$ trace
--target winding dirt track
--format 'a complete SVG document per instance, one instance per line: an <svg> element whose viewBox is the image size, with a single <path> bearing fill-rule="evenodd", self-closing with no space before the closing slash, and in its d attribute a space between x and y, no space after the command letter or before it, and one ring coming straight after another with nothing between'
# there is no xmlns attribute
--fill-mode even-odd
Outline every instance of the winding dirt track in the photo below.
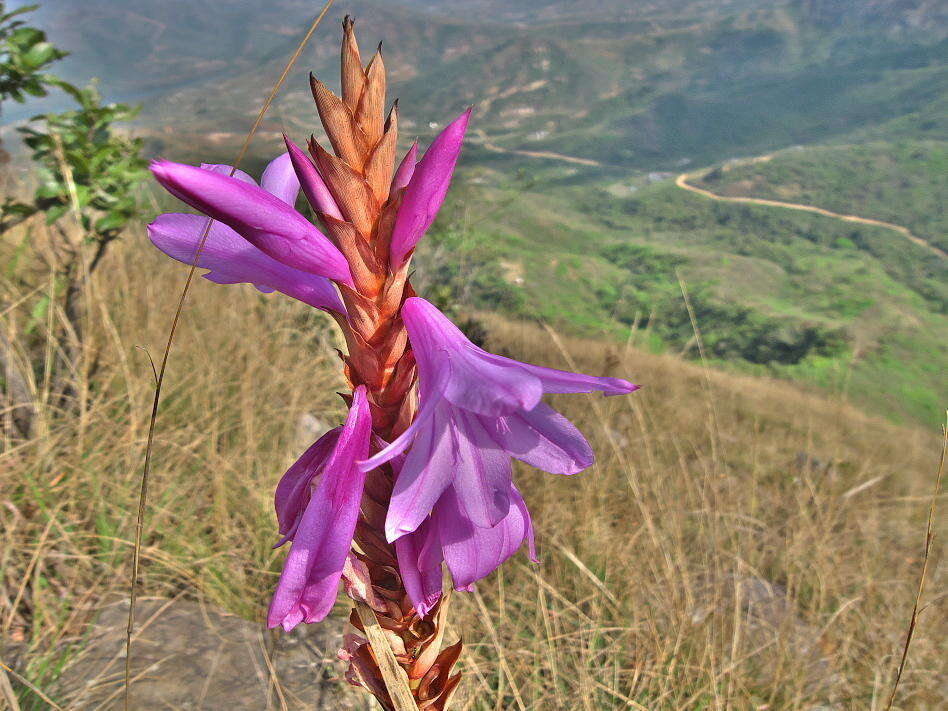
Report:
<svg viewBox="0 0 948 711"><path fill-rule="evenodd" d="M761 198L745 197L728 197L719 195L705 189L697 187L687 182L692 173L682 173L676 178L675 185L680 188L716 201L777 207L798 210L838 219L849 222L886 228L898 233L915 244L944 259L948 259L948 253L938 247L915 235L903 226L860 216L840 214L826 209L810 205L785 202Z"/></svg>
<svg viewBox="0 0 948 711"><path fill-rule="evenodd" d="M816 206L750 197L732 197L722 196L702 188L697 187L687 182L690 177L698 177L704 173L682 173L677 176L675 183L677 187L716 201L777 207L808 212L853 223L882 227L896 232L913 243L943 259L948 259L948 252L919 237L903 226L875 219L838 213ZM493 144L482 130L476 130L481 147L494 152L521 155L530 157L543 158L590 166L603 166L602 162L550 152L509 149ZM750 162L762 162L772 159L772 154L750 159Z"/></svg>

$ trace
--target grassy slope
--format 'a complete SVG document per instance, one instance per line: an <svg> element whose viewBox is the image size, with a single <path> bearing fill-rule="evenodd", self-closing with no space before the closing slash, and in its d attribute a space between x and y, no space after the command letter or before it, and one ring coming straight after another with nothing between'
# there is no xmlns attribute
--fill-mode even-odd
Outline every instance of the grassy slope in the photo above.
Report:
<svg viewBox="0 0 948 711"><path fill-rule="evenodd" d="M732 167L707 174L700 185L721 195L759 197L818 206L838 212L877 219L905 226L918 236L944 249L948 249L948 215L945 205L948 194L948 143L941 141L918 141L905 140L898 142L876 142L858 145L822 146L780 152L770 161Z"/></svg>
<svg viewBox="0 0 948 711"><path fill-rule="evenodd" d="M467 645L460 669L466 673L461 706L480 711L517 708L516 693L530 709L626 709L630 699L648 708L802 709L830 703L846 711L862 711L889 689L916 581L918 546L939 440L926 430L895 426L838 402L807 395L788 383L710 372L672 356L565 338L560 343L533 325L486 318L489 348L537 363L630 377L646 387L629 398L558 397L556 404L588 434L599 464L579 477L555 477L519 468L516 476L535 515L541 564L532 568L522 552L478 588L488 615L486 619L471 595L456 595L451 614ZM277 536L270 495L280 473L308 444L296 427L306 411L335 424L344 413L334 391L342 384L327 322L298 305L242 287L219 287L198 279L187 307L168 373L155 451L143 571L144 594L198 598L251 618L261 618L284 553L270 549ZM15 667L68 708L54 681L61 667L85 663L74 652L98 603L127 588L128 556L152 386L151 370L138 345L160 353L185 269L156 253L136 233L112 255L96 278L87 344L99 354L94 381L80 368L76 388L89 394L89 408L80 419L42 405L44 437L0 453L0 501L4 502L0 551L7 591L25 590L12 616L4 609L4 639L26 639L31 649ZM930 613L922 618L900 695L902 708L935 709L946 701L936 679L945 619ZM5 315L15 343L47 353L43 325L24 333L36 295ZM86 678L118 678L121 658L109 669L81 669ZM776 603L761 597L761 585L775 585ZM942 572L934 567L929 589L943 588ZM23 709L45 708L23 691ZM503 653L509 670L502 682L496 660Z"/></svg>
<svg viewBox="0 0 948 711"><path fill-rule="evenodd" d="M447 247L438 262L439 282L478 306L531 315L586 333L608 332L623 340L634 323L641 329L635 338L696 355L692 329L678 282L679 273L687 287L710 359L727 367L789 377L850 395L857 401L898 420L911 419L937 426L948 393L939 374L948 366L948 357L940 334L947 332L945 261L887 230L784 209L717 203L682 191L667 181L652 185L639 177L604 182L571 169L541 168L531 177L504 185L498 174L484 168L472 168L464 185L458 185L447 215L433 238Z"/></svg>

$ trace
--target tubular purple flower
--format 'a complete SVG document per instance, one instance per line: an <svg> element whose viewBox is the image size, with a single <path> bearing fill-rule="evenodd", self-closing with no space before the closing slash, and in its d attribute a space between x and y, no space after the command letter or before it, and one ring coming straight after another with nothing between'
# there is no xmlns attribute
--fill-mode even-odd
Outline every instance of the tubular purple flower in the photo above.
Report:
<svg viewBox="0 0 948 711"><path fill-rule="evenodd" d="M632 392L638 387L622 379L591 376L535 366L485 352L469 341L440 311L419 296L406 299L401 312L418 365L419 381L419 411L411 425L394 441L359 466L366 472L408 450L396 480L386 521L386 535L390 542L416 529L431 512L449 486L453 486L466 519L480 528L493 528L511 513L511 456L552 473L575 474L594 462L592 450L580 432L564 417L540 401L545 393L601 391L608 396Z"/></svg>
<svg viewBox="0 0 948 711"><path fill-rule="evenodd" d="M338 220L344 219L332 195L309 156L304 152L284 134L284 139L293 168L308 201L314 210Z"/></svg>
<svg viewBox="0 0 948 711"><path fill-rule="evenodd" d="M275 501L281 532L292 544L268 613L268 624L271 628L281 625L287 632L301 622L311 623L322 620L332 608L358 519L365 477L355 463L368 454L371 431L371 417L364 385L355 390L346 423L317 441L284 476L278 487Z"/></svg>
<svg viewBox="0 0 948 711"><path fill-rule="evenodd" d="M223 222L266 254L287 266L330 279L351 286L353 282L347 261L329 239L291 206L264 189L240 179L195 167L163 160L155 160L150 167L158 182L177 198L216 220Z"/></svg>
<svg viewBox="0 0 948 711"><path fill-rule="evenodd" d="M345 308L335 288L328 279L289 267L268 256L229 227L213 220L203 247L195 265L210 270L203 277L218 284L250 283L265 294L275 290L320 309L345 313ZM179 213L166 213L155 219L148 227L148 234L154 245L169 256L186 264L192 264L208 219L199 215ZM287 154L283 154L268 165L262 177L262 187L286 203L292 205L299 191L299 185ZM201 169L227 174L232 170L230 166L204 164ZM253 184L253 178L239 170L234 178Z"/></svg>
<svg viewBox="0 0 948 711"><path fill-rule="evenodd" d="M433 222L445 198L457 162L472 109L468 109L452 122L438 135L414 169L405 191L392 234L390 266L393 271L400 267Z"/></svg>

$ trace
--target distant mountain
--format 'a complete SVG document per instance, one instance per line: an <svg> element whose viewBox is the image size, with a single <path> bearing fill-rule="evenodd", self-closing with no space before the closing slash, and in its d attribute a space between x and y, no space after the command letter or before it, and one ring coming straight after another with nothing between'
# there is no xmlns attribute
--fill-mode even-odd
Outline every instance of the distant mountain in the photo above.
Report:
<svg viewBox="0 0 948 711"><path fill-rule="evenodd" d="M681 163L704 164L799 143L833 140L860 131L909 133L920 138L944 137L944 99L948 85L946 23L944 4L927 0L791 0L763 4L746 0L673 0L568 2L564 0L403 0L399 2L338 2L291 77L273 112L270 128L304 132L314 123L304 75L311 69L333 82L336 74L337 24L345 12L356 16L364 49L384 38L386 59L408 132L427 134L429 122L442 123L471 103L478 107L474 125L500 149L553 152L633 169L667 169ZM212 135L217 145L227 146L243 130L318 6L310 0L217 0L212 4L183 0L50 0L37 15L56 42L74 53L62 65L62 74L75 81L98 75L108 96L148 101L142 122L162 138L154 147L170 153L193 146L197 137Z"/></svg>
<svg viewBox="0 0 948 711"><path fill-rule="evenodd" d="M716 365L800 380L842 392L894 418L936 422L943 414L948 267L944 258L945 148L948 143L948 21L945 3L928 0L592 0L581 2L562 0L339 0L309 46L268 115L246 164L249 169L281 149L280 130L302 141L319 125L305 75L312 69L332 86L337 86L339 25L344 13L354 14L365 56L383 39L392 97L400 98L402 137L428 140L441 125L472 103L477 110L449 201L418 256L418 288L451 304L541 318L573 330L633 339L656 348L695 354L694 328L683 301L681 283L686 284L708 358ZM49 0L36 19L70 55L61 72L74 81L100 76L106 96L146 102L140 125L151 151L179 160L231 160L271 85L320 5L312 0ZM903 225L931 244L927 248L890 229L785 208L723 203L675 187L676 174L718 164L701 185L730 194L784 199ZM767 163L734 163L733 158L767 154L794 146Z"/></svg>

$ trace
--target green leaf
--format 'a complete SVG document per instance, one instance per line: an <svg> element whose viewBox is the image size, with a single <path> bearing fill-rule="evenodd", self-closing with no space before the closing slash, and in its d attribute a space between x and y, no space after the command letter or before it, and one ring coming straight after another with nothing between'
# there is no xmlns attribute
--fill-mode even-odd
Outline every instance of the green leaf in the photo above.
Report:
<svg viewBox="0 0 948 711"><path fill-rule="evenodd" d="M56 205L46 210L46 224L51 225L60 219L68 210L68 205L60 204L61 205Z"/></svg>
<svg viewBox="0 0 948 711"><path fill-rule="evenodd" d="M46 200L58 197L65 193L65 185L58 182L49 181L43 183L36 191L35 196L37 199Z"/></svg>
<svg viewBox="0 0 948 711"><path fill-rule="evenodd" d="M33 68L38 68L56 59L58 54L57 50L48 42L43 41L33 45L27 52L22 55L22 60L29 66Z"/></svg>
<svg viewBox="0 0 948 711"><path fill-rule="evenodd" d="M118 230L125 226L130 218L126 215L117 211L112 211L95 223L95 230L99 233L103 233Z"/></svg>
<svg viewBox="0 0 948 711"><path fill-rule="evenodd" d="M30 317L26 325L25 330L25 334L31 334L39 324L45 320L50 303L50 299L48 295L43 295L31 309Z"/></svg>
<svg viewBox="0 0 948 711"><path fill-rule="evenodd" d="M44 32L36 28L27 26L23 26L11 33L8 39L9 43L23 49L30 47L40 42L45 41L46 37Z"/></svg>

